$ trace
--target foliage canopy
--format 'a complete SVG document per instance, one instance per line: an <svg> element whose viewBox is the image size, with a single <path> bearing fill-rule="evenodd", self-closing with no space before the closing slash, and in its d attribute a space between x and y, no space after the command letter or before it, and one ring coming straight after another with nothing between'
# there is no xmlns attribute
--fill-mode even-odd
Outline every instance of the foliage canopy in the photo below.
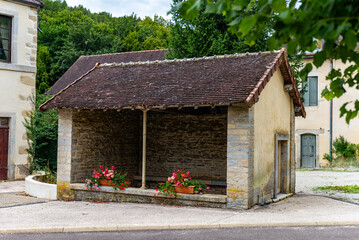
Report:
<svg viewBox="0 0 359 240"><path fill-rule="evenodd" d="M245 40L240 38L228 30L228 27L224 17L216 14L205 14L205 11L207 4L206 0L200 0L200 10L197 16L192 19L185 19L181 14L180 9L175 7L182 1L179 0L173 0L173 7L170 12L172 15L171 29L169 41L169 49L170 51L169 58L186 58L207 56L228 54L235 53L265 51L267 51L266 39L268 36L269 30L269 24L262 31L258 38L252 46L248 46L245 42Z"/></svg>
<svg viewBox="0 0 359 240"><path fill-rule="evenodd" d="M42 32L38 34L37 93L44 93L50 88L81 55L88 55L143 50L167 48L170 27L166 20L155 15L153 19L149 17L141 19L135 15L119 17L112 17L111 14L105 12L97 13L92 13L87 9L80 5L75 7L71 7L67 5L66 1L58 0L43 0L44 4L44 8L39 12L39 26Z"/></svg>
<svg viewBox="0 0 359 240"><path fill-rule="evenodd" d="M328 100L341 97L351 87L359 88L359 54L356 48L359 36L359 11L357 0L328 0L324 1L312 0L209 0L205 12L209 14L218 14L224 16L231 32L245 38L246 44L253 45L269 21L273 21L271 36L266 40L270 50L277 49L285 45L289 55L302 54L308 52L315 52L313 64L317 67L321 66L326 59L337 59L343 62L349 62L350 66L345 69L334 69L327 77L330 82L321 94ZM173 7L188 19L194 19L201 11L201 0L186 0ZM359 109L359 99L341 106L341 116L345 116L347 123L358 115ZM300 73L303 79L312 70L313 66L309 62ZM317 39L324 40L324 47L322 51L317 51Z"/></svg>

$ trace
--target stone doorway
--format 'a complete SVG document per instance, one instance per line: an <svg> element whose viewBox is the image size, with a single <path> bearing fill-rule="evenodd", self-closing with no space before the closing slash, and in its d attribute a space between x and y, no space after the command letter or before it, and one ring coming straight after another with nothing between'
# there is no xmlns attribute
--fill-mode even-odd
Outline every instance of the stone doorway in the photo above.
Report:
<svg viewBox="0 0 359 240"><path fill-rule="evenodd" d="M276 134L275 155L275 167L274 190L274 194L273 198L277 198L278 194L283 193L288 193L289 191L289 181L290 177L289 164L289 136L287 135Z"/></svg>

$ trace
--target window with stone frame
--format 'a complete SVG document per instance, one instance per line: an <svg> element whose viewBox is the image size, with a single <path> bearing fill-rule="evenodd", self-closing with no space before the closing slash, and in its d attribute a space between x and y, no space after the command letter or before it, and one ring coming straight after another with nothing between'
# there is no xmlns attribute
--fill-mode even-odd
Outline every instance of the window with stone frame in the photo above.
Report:
<svg viewBox="0 0 359 240"><path fill-rule="evenodd" d="M318 76L310 76L307 78L306 89L306 90L303 97L304 101L303 105L306 106L318 106Z"/></svg>
<svg viewBox="0 0 359 240"><path fill-rule="evenodd" d="M0 15L0 62L10 62L11 60L11 44L12 18L8 16Z"/></svg>

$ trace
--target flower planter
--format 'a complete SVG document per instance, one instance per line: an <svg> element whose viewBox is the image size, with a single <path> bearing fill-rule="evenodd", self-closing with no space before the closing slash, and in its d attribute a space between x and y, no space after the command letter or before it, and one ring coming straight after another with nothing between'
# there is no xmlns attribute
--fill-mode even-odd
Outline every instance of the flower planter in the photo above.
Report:
<svg viewBox="0 0 359 240"><path fill-rule="evenodd" d="M100 180L100 186L114 186L114 183L111 182L111 180L101 179Z"/></svg>
<svg viewBox="0 0 359 240"><path fill-rule="evenodd" d="M192 194L194 194L194 186L185 187L183 186L174 186L176 193Z"/></svg>

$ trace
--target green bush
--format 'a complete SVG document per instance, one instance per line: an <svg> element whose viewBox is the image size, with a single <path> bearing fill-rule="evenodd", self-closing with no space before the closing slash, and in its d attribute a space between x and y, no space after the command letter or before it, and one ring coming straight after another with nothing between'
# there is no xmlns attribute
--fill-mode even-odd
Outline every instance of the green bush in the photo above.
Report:
<svg viewBox="0 0 359 240"><path fill-rule="evenodd" d="M329 160L331 166L340 167L344 167L355 166L359 165L359 162L357 161L357 157L359 154L359 145L353 144L355 143L350 143L345 137L340 135L340 136L333 141L333 147L332 152L333 156L330 156L330 154L324 154L323 159Z"/></svg>
<svg viewBox="0 0 359 240"><path fill-rule="evenodd" d="M355 144L351 143L344 138L345 137L340 135L339 138L336 138L333 143L333 153L336 154L336 157L341 158L345 158L345 159L349 158L353 158L356 157L357 153L357 148Z"/></svg>
<svg viewBox="0 0 359 240"><path fill-rule="evenodd" d="M57 138L58 120L58 116L57 112L53 110L49 110L45 112L41 113L39 110L39 106L48 99L51 97L38 94L35 104L35 110L30 113L25 119L23 123L26 129L27 140L28 144L28 148L26 149L28 153L29 171L31 173L35 170L47 170L54 172L57 170Z"/></svg>

